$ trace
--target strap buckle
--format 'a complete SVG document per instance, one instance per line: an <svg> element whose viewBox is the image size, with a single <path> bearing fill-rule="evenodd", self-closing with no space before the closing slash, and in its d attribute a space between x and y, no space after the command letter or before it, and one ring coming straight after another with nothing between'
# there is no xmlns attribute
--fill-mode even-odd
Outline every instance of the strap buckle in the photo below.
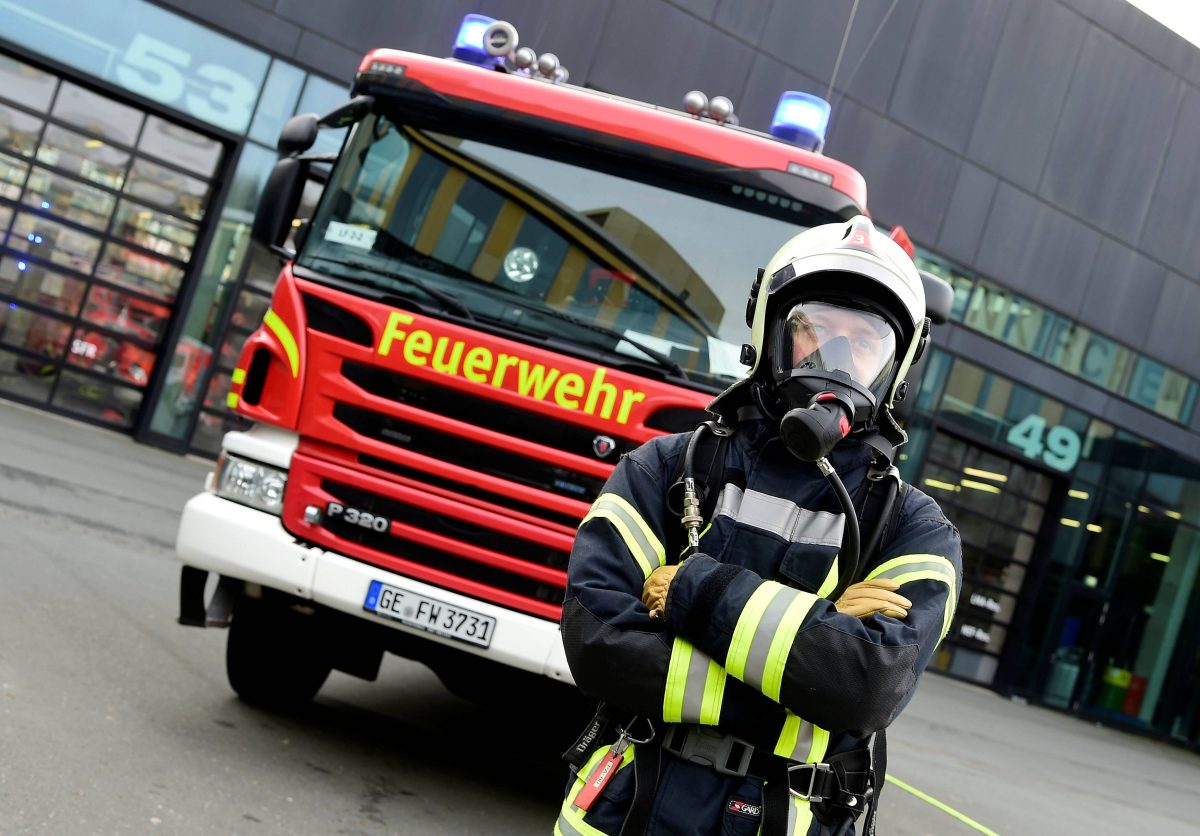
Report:
<svg viewBox="0 0 1200 836"><path fill-rule="evenodd" d="M701 726L671 725L663 739L662 748L684 761L710 767L719 774L742 777L747 774L754 751L753 745L730 735L726 735Z"/></svg>
<svg viewBox="0 0 1200 836"><path fill-rule="evenodd" d="M807 801L817 803L824 801L827 796L821 793L825 791L825 787L817 787L818 775L822 773L833 774L830 766L825 763L797 763L788 765L787 770L788 774L789 792L794 796ZM805 782L801 770L810 770L807 780L807 786L804 790L797 789L797 782L803 787Z"/></svg>

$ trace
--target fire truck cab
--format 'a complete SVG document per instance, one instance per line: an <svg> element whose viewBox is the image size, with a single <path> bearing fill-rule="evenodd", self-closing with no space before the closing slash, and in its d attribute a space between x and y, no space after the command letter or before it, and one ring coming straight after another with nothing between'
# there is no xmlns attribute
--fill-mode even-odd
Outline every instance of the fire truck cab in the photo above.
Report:
<svg viewBox="0 0 1200 836"><path fill-rule="evenodd" d="M256 422L250 431L230 433L204 491L187 503L178 532L183 624L230 627L226 662L231 685L243 699L276 706L311 699L334 667L371 680L385 651L425 661L457 693L494 701L503 695L528 701L534 688L571 683L558 628L572 535L621 455L658 434L692 429L713 397L745 373L738 351L747 334L744 304L760 258L805 227L866 213L865 183L857 171L820 153L829 106L807 94L785 93L769 134L739 127L729 101L689 92L680 111L570 85L557 58L518 47L513 27L468 14L450 59L381 48L362 59L349 103L324 117L301 115L288 122L255 225L255 240L285 258L270 310L241 353L229 398L230 407ZM314 216L297 231L295 252L283 251L319 127L350 127Z"/></svg>

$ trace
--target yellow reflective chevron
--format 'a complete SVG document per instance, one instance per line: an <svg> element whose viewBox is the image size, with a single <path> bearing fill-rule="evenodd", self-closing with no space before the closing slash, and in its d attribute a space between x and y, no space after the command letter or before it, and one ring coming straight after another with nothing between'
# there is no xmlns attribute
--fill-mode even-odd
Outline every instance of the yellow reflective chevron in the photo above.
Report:
<svg viewBox="0 0 1200 836"><path fill-rule="evenodd" d="M272 309L268 309L263 319L264 323L275 336L283 349L288 359L291 372L293 377L298 377L299 365L299 355L297 343L291 331L286 324Z"/></svg>
<svg viewBox="0 0 1200 836"><path fill-rule="evenodd" d="M247 373L246 369L240 368L235 368L232 373L231 382L234 384L241 384L245 381Z"/></svg>
<svg viewBox="0 0 1200 836"><path fill-rule="evenodd" d="M943 629L940 637L945 638L952 622L957 595L957 577L954 567L947 558L938 555L926 554L914 554L896 557L884 562L871 571L865 579L884 578L892 579L902 586L906 583L922 580L932 580L945 583L949 589L944 615Z"/></svg>
<svg viewBox="0 0 1200 836"><path fill-rule="evenodd" d="M668 671L664 696L663 717L666 722L711 725L719 724L727 672L715 661L682 638L676 637L673 646Z"/></svg>
<svg viewBox="0 0 1200 836"><path fill-rule="evenodd" d="M784 667L797 631L817 598L813 594L789 588L774 581L764 581L749 598L735 626L725 664L728 673L750 685L778 702Z"/></svg>
<svg viewBox="0 0 1200 836"><path fill-rule="evenodd" d="M621 535L627 547L643 571L643 577L648 578L653 569L665 565L665 549L646 522L627 500L614 493L606 493L599 496L593 504L589 512L581 522L580 526L595 518L603 518L609 520Z"/></svg>

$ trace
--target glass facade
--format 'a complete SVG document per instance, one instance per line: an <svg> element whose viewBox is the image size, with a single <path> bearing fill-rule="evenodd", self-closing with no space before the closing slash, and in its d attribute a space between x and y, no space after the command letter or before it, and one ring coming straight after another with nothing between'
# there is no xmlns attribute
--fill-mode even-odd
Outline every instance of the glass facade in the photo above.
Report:
<svg viewBox="0 0 1200 836"><path fill-rule="evenodd" d="M217 139L112 99L45 70L0 54L0 394L126 429L134 427L205 218L205 201L219 175L225 147Z"/></svg>
<svg viewBox="0 0 1200 836"><path fill-rule="evenodd" d="M1199 382L1042 306L988 281L925 250L918 250L917 265L951 283L956 296L951 318L976 331L1184 426L1190 424L1200 388Z"/></svg>
<svg viewBox="0 0 1200 836"><path fill-rule="evenodd" d="M932 664L933 669L1116 724L1153 732L1193 745L1200 744L1196 691L1200 618L1200 464L960 358L935 350L925 373L908 426L912 439L901 462L904 477L938 500L963 537L964 588L954 623Z"/></svg>

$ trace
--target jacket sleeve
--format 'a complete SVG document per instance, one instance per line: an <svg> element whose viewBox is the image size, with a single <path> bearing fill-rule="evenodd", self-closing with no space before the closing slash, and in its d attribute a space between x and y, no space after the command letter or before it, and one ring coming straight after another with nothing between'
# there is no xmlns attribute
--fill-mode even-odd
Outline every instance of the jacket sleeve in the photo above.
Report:
<svg viewBox="0 0 1200 836"><path fill-rule="evenodd" d="M677 452L663 457L668 439L657 439L622 459L579 528L571 554L561 626L568 663L578 687L588 696L640 715L670 722L688 722L719 726L748 739L774 739L785 719L782 707L727 675L721 664L661 621L650 621L648 610L640 599L645 581L654 569L671 561L666 554L667 526L680 523L667 515L665 497Z"/></svg>
<svg viewBox="0 0 1200 836"><path fill-rule="evenodd" d="M945 518L934 501L915 488L909 488L894 538L864 577L892 577L913 606L903 621L876 614L865 621L838 612L830 600L762 578L746 569L697 554L685 562L671 584L666 611L668 626L722 665L728 674L821 728L862 737L888 725L910 699L919 677L951 623L961 584L961 550L958 532Z"/></svg>

